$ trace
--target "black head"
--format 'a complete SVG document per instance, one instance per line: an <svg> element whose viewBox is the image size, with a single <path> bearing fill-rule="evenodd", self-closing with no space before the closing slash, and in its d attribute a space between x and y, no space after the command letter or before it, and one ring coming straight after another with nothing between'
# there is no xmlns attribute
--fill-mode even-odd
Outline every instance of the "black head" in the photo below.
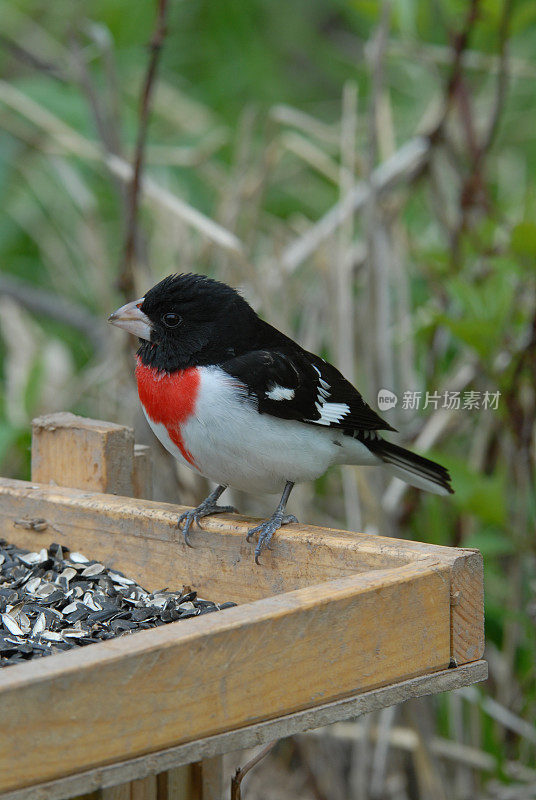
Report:
<svg viewBox="0 0 536 800"><path fill-rule="evenodd" d="M110 318L111 323L119 324L122 320L129 319L130 328L125 324L119 325L141 337L138 353L144 364L169 372L193 366L221 363L249 349L248 343L254 335L255 326L260 322L254 311L235 289L205 276L189 273L168 276L148 291L142 299L122 308ZM135 324L130 321L136 314L139 318Z"/></svg>

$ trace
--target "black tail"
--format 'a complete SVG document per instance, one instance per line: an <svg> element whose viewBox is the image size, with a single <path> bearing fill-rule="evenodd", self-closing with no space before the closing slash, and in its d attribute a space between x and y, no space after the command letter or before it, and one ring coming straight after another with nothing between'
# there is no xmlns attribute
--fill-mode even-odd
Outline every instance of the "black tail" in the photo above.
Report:
<svg viewBox="0 0 536 800"><path fill-rule="evenodd" d="M391 473L412 485L431 492L444 495L453 493L449 471L440 464L378 437L374 439L370 438L363 440L367 447L386 464Z"/></svg>

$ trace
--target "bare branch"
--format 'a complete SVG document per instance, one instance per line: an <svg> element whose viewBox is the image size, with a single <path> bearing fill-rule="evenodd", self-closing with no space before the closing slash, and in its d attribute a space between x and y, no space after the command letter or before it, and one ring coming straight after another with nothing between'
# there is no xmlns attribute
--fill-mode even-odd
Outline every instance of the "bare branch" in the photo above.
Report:
<svg viewBox="0 0 536 800"><path fill-rule="evenodd" d="M5 274L0 274L0 295L8 296L31 312L52 318L83 333L97 352L103 352L106 345L107 339L105 333L105 327L101 320L94 317L83 307L55 294L10 277Z"/></svg>
<svg viewBox="0 0 536 800"><path fill-rule="evenodd" d="M430 140L422 135L409 140L391 157L374 169L370 177L370 181L359 181L348 193L344 199L338 202L316 223L304 234L289 245L282 253L281 262L284 271L292 272L338 229L337 228L352 214L362 209L369 200L372 187L379 197L405 180L423 167L427 160L430 149Z"/></svg>
<svg viewBox="0 0 536 800"><path fill-rule="evenodd" d="M36 55L25 48L18 43L13 41L4 34L0 34L0 46L6 49L15 58L29 67L38 71L46 74L62 83L67 83L69 79L59 66Z"/></svg>
<svg viewBox="0 0 536 800"><path fill-rule="evenodd" d="M136 250L137 238L137 225L140 190L150 109L150 104L156 78L160 55L166 32L166 19L168 7L168 0L158 0L158 10L156 24L150 45L151 53L142 91L139 115L138 130L134 161L133 177L130 187L126 238L122 269L118 281L118 286L127 297L131 297L134 290L133 259Z"/></svg>
<svg viewBox="0 0 536 800"><path fill-rule="evenodd" d="M258 764L274 747L278 740L277 740L266 745L251 759L241 768L237 769L235 774L231 780L231 800L241 800L241 783L246 774Z"/></svg>
<svg viewBox="0 0 536 800"><path fill-rule="evenodd" d="M133 167L124 159L104 151L96 144L83 136L44 107L7 82L0 79L0 101L30 121L40 129L45 131L54 143L63 151L69 152L85 160L103 162L109 170L123 181L127 182L132 179ZM245 247L236 235L188 204L152 179L144 177L140 183L144 195L168 210L182 221L193 227L216 244L224 248L243 261Z"/></svg>

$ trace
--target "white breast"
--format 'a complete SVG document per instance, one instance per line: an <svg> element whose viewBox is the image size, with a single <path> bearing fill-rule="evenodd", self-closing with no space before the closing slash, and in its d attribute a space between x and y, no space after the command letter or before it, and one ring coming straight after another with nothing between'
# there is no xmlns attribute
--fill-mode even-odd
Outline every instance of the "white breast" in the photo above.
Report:
<svg viewBox="0 0 536 800"><path fill-rule="evenodd" d="M259 413L242 385L218 367L199 368L200 378L199 392L194 414L180 427L185 448L193 455L198 472L215 482L253 493L274 493L282 491L287 481L300 482L316 479L334 463L354 463L375 464L379 461L361 444L338 431ZM186 466L195 469L183 457L179 449L171 440L164 426L147 419L151 427L166 449Z"/></svg>

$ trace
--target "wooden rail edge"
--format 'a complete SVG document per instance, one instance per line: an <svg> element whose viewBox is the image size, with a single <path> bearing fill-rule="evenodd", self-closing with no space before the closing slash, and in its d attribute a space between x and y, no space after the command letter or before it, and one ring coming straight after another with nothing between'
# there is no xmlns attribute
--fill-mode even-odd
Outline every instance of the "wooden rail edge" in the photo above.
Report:
<svg viewBox="0 0 536 800"><path fill-rule="evenodd" d="M460 667L421 676L312 708L267 721L166 749L161 751L41 784L0 794L0 800L67 800L80 794L111 787L125 782L139 779L197 761L237 750L262 744L335 722L344 720L400 703L412 698L452 690L485 680L488 674L487 662L480 660Z"/></svg>
<svg viewBox="0 0 536 800"><path fill-rule="evenodd" d="M194 548L187 547L177 526L177 519L184 506L0 478L0 535L30 549L39 549L49 541L69 542L71 549L78 549L126 572L151 590L186 582L215 599L246 602L366 571L398 567L433 557L451 568L451 657L457 665L482 658L484 648L483 565L481 554L476 550L446 547L404 540L297 524L285 526L275 537L272 551L262 554L262 567L254 566L252 546L246 542L245 535L254 520L232 515L221 515L203 520L203 529L194 531ZM40 523L37 530L32 526L36 520Z"/></svg>

